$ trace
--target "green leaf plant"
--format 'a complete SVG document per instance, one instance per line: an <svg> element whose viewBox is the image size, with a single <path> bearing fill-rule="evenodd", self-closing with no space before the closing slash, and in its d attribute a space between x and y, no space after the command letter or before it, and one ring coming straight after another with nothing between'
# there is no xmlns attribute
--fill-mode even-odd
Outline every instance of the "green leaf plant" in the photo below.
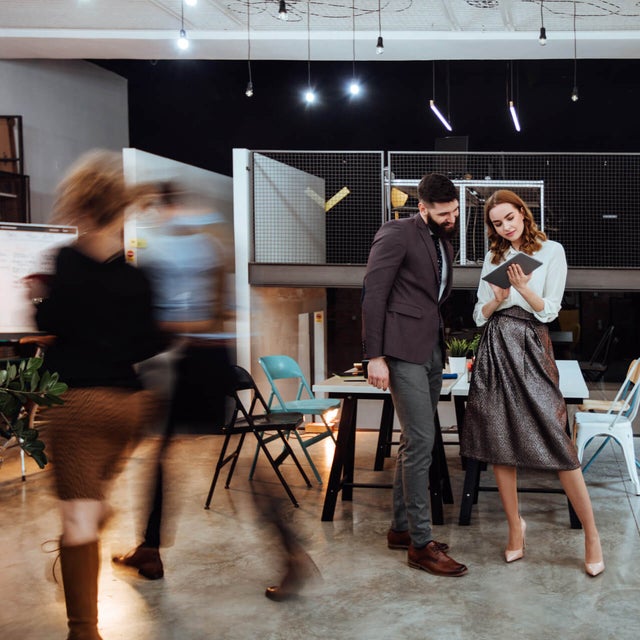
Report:
<svg viewBox="0 0 640 640"><path fill-rule="evenodd" d="M481 336L478 332L471 340L463 338L451 338L445 343L450 357L467 357L470 352L475 357Z"/></svg>
<svg viewBox="0 0 640 640"><path fill-rule="evenodd" d="M44 468L48 461L45 451L45 444L40 440L38 430L33 427L31 418L37 407L59 405L64 402L60 397L68 388L66 384L60 381L57 373L39 372L44 360L38 357L21 360L18 364L6 362L6 366L0 369L0 436L8 440L14 437L25 453L33 458L40 468Z"/></svg>

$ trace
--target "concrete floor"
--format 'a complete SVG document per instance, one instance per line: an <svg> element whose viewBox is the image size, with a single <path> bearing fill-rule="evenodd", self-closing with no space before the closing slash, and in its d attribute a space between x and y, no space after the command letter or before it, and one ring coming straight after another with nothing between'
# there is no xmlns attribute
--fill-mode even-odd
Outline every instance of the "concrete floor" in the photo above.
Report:
<svg viewBox="0 0 640 640"><path fill-rule="evenodd" d="M508 566L502 558L507 533L497 493L481 493L469 527L458 527L457 518L463 476L455 446L446 446L456 503L445 507L445 525L435 527L436 539L450 543L452 557L469 565L469 574L457 579L436 577L406 566L406 552L387 550L385 535L390 522L390 491L383 489L355 489L353 503L338 501L334 522L320 522L324 490L316 484L308 490L291 464L284 469L301 506L296 510L288 503L283 510L323 575L292 603L276 603L264 598L264 587L280 581L283 557L271 526L261 519L251 492L283 494L268 467L262 471L262 481L248 482L247 475L253 446L246 446L230 490L218 484L210 512L202 509L222 438L218 436L179 436L172 447L168 475L171 488L166 511L174 535L169 532L164 553L165 579L151 582L111 565L109 557L138 543L149 464L157 440L149 437L134 451L113 488L112 503L116 512L103 534L99 603L100 631L105 640L284 639L479 639L637 639L640 629L638 610L640 599L640 498L632 494L619 448L608 447L586 474L598 521L607 570L595 580L584 574L582 532L569 528L566 500L560 495L521 493L521 510L528 523L525 559ZM20 482L17 450L10 450L0 471L0 637L4 640L53 640L67 636L62 588L51 579L54 542L60 531L50 469L40 471L29 460L27 481ZM390 482L394 460L389 458L384 472L371 472L376 433L360 432L357 439L357 480ZM326 481L334 446L323 443L315 446L315 457ZM522 485L559 486L553 474L523 474ZM491 472L484 473L483 484L491 483Z"/></svg>

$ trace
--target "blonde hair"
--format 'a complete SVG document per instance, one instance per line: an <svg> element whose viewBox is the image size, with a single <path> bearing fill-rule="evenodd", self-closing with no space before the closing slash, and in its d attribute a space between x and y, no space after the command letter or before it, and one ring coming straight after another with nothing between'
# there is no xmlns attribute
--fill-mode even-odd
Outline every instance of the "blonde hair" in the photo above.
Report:
<svg viewBox="0 0 640 640"><path fill-rule="evenodd" d="M81 155L69 168L56 189L57 195L53 212L53 221L60 223L82 226L88 222L99 228L106 226L115 221L132 204L151 195L154 190L148 185L127 186L124 179L121 153L100 149L96 149Z"/></svg>
<svg viewBox="0 0 640 640"><path fill-rule="evenodd" d="M498 205L507 203L512 205L523 214L524 229L522 234L520 250L526 254L531 255L541 249L543 241L547 239L546 234L538 229L530 210L523 200L515 193L509 190L497 190L485 202L484 212L485 224L487 229L489 244L489 249L493 254L491 260L492 264L499 264L502 260L511 243L497 233L489 215L491 210Z"/></svg>

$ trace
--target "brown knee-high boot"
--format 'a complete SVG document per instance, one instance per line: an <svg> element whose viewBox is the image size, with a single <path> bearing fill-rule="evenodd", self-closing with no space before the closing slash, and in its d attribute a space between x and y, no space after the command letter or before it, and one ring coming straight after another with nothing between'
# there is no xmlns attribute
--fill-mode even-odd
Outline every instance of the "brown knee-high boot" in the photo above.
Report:
<svg viewBox="0 0 640 640"><path fill-rule="evenodd" d="M61 546L60 553L60 559L68 621L69 633L67 640L102 640L97 629L97 600L99 561L99 555L98 540L90 543L74 546Z"/></svg>

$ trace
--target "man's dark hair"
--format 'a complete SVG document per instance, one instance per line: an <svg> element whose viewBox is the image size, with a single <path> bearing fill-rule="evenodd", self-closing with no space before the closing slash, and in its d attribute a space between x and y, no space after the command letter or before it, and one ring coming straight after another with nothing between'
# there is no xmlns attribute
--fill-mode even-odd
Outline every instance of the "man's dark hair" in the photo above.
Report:
<svg viewBox="0 0 640 640"><path fill-rule="evenodd" d="M453 201L458 199L458 194L456 188L450 179L443 175L438 173L431 173L425 175L421 180L418 186L418 196L419 200L425 203L444 203Z"/></svg>

